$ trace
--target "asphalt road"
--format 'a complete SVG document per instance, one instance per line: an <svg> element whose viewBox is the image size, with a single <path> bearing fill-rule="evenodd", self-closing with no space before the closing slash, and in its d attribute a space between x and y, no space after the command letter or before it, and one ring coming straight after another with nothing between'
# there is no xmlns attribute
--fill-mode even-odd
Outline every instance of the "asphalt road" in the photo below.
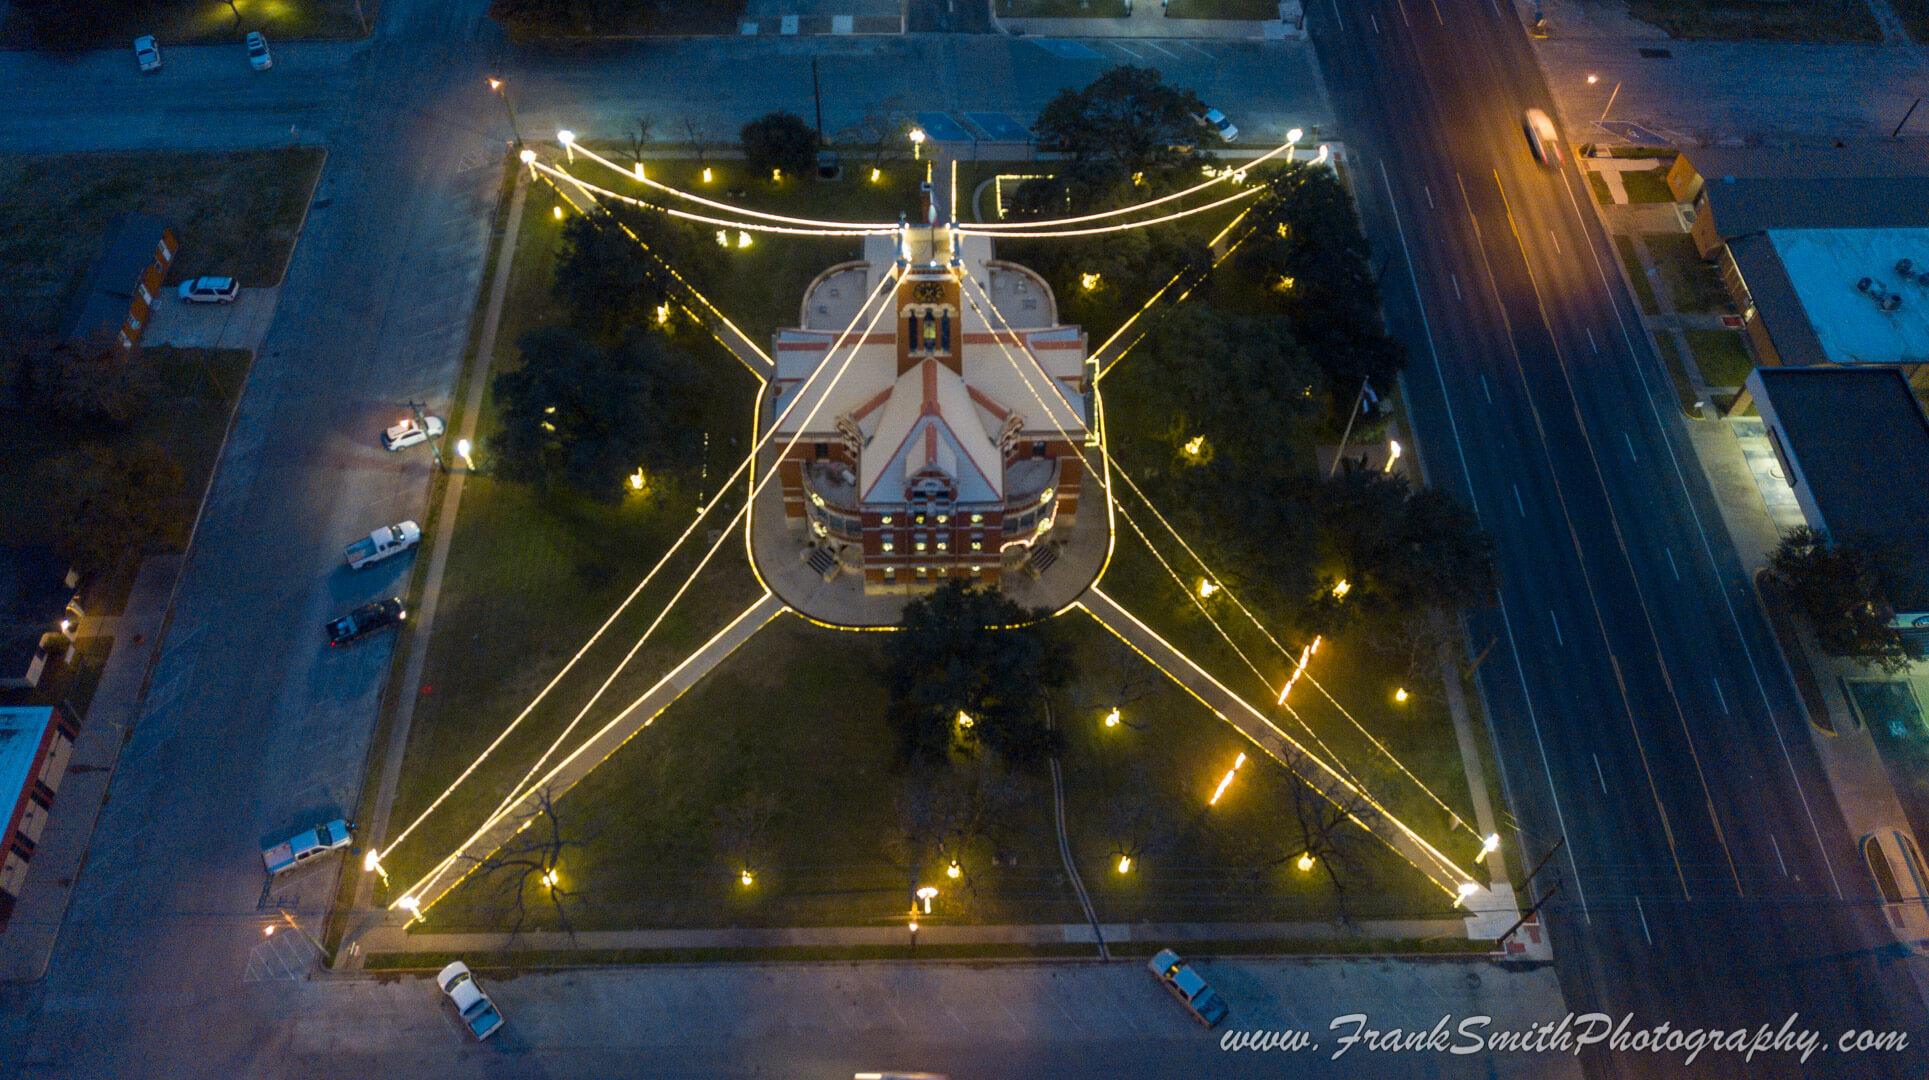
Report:
<svg viewBox="0 0 1929 1080"><path fill-rule="evenodd" d="M1480 671L1527 863L1566 843L1532 889L1560 888L1547 909L1568 1005L1686 1027L1776 1024L1793 1012L1820 1028L1906 1029L1920 1048L1929 1029L1913 975L1872 902L1870 883L1823 782L1798 708L1687 440L1680 415L1572 163L1550 170L1533 162L1519 126L1524 108L1552 106L1515 14L1487 0L1313 4L1309 19L1353 154L1354 177L1384 264L1388 313L1413 356L1404 380L1431 481L1469 497L1499 545L1500 606L1470 616L1474 649L1496 643ZM1694 1075L1921 1076L1924 1057L1908 1055L1744 1063L1732 1056L1697 1062ZM1671 1071L1635 1055L1587 1055L1590 1076L1648 1076Z"/></svg>

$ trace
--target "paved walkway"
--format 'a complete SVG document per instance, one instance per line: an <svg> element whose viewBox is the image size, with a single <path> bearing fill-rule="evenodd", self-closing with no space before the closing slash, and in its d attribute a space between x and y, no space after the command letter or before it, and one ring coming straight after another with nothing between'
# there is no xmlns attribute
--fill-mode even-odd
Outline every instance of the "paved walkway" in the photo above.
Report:
<svg viewBox="0 0 1929 1080"><path fill-rule="evenodd" d="M498 933L407 933L398 927L386 927L361 939L364 952L434 953L486 953L634 949L901 947L911 944L908 929L902 925L883 926L643 930L578 932L574 937L560 932L532 932L514 936ZM1099 924L1105 941L1113 945L1132 941L1165 943L1291 940L1466 940L1463 919L1367 920L1343 928L1327 922L1202 923L1186 924L1140 923ZM1091 944L1096 949L1098 940L1090 923L949 926L926 919L920 925L916 941L921 945L1030 945Z"/></svg>
<svg viewBox="0 0 1929 1080"><path fill-rule="evenodd" d="M77 638L111 637L114 642L80 729L67 772L29 868L24 888L0 941L0 982L26 982L39 979L46 971L72 891L86 857L130 723L134 721L182 559L180 555L151 556L141 566L122 616L87 616L79 622Z"/></svg>
<svg viewBox="0 0 1929 1080"><path fill-rule="evenodd" d="M1255 745L1310 784L1337 806L1345 807L1360 824L1400 854L1451 897L1470 876L1400 822L1383 812L1327 763L1310 754L1285 735L1258 710L1231 691L1096 587L1087 591L1078 603L1101 623L1251 740ZM1467 903L1471 911L1497 907L1491 891L1479 888Z"/></svg>
<svg viewBox="0 0 1929 1080"><path fill-rule="evenodd" d="M150 322L143 336L143 345L155 346L199 347L256 350L272 325L279 300L279 287L250 288L245 287L233 304L192 304L180 300L172 288L164 289L154 307Z"/></svg>
<svg viewBox="0 0 1929 1080"><path fill-rule="evenodd" d="M1000 0L991 0L991 23L1006 34L1046 38L1281 39L1306 36L1301 20L1296 18L1291 22L1200 19L1174 19L1166 16L1166 5L1147 0L1135 0L1127 18L1020 18L1002 17Z"/></svg>

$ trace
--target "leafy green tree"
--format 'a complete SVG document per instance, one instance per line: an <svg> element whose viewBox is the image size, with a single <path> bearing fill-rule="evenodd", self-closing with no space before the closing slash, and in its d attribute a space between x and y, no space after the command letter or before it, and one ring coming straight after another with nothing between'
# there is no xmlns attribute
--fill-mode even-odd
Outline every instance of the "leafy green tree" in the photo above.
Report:
<svg viewBox="0 0 1929 1080"><path fill-rule="evenodd" d="M696 408L703 387L696 363L654 334L634 333L615 346L602 347L568 329L553 326L529 332L518 342L523 364L496 376L492 383L501 427L490 442L494 471L506 479L571 490L600 501L617 501L634 470L670 472L688 467L697 454L696 433L684 419Z"/></svg>
<svg viewBox="0 0 1929 1080"><path fill-rule="evenodd" d="M983 748L1018 766L1037 762L1058 749L1060 736L1045 726L1042 693L1063 684L1072 675L1072 657L1062 641L1037 622L1047 613L1024 608L995 590L973 588L955 580L905 606L899 631L886 642L885 682L889 696L887 718L898 734L902 756L916 764L937 765L950 760L953 754L968 756Z"/></svg>
<svg viewBox="0 0 1929 1080"><path fill-rule="evenodd" d="M724 254L705 228L655 212L616 203L571 219L564 225L552 291L569 305L573 322L599 340L615 340L629 330L655 322L655 308L679 295L673 268L689 282L715 281L725 270Z"/></svg>
<svg viewBox="0 0 1929 1080"><path fill-rule="evenodd" d="M1900 578L1893 552L1872 541L1833 541L1820 531L1804 526L1786 532L1767 566L1771 576L1793 596L1807 616L1819 642L1827 652L1874 666L1891 674L1899 674L1924 653L1891 624L1894 612L1892 600Z"/></svg>
<svg viewBox="0 0 1929 1080"><path fill-rule="evenodd" d="M1233 261L1241 275L1265 288L1262 294L1273 299L1277 310L1291 320L1296 336L1327 373L1327 390L1336 409L1349 408L1364 378L1386 389L1405 364L1404 349L1385 332L1370 248L1362 231L1350 194L1333 169L1302 164L1289 165L1267 179L1275 192L1256 208L1253 233L1241 246Z"/></svg>
<svg viewBox="0 0 1929 1080"><path fill-rule="evenodd" d="M1225 313L1207 303L1190 303L1172 310L1147 338L1145 360L1162 371L1161 387L1174 422L1170 433L1179 444L1203 434L1215 458L1225 459L1236 469L1271 469L1291 457L1293 441L1318 404L1322 377L1282 320Z"/></svg>
<svg viewBox="0 0 1929 1080"><path fill-rule="evenodd" d="M1347 624L1353 612L1369 607L1404 612L1428 609L1453 609L1481 598L1494 588L1493 544L1470 510L1453 496L1431 488L1414 493L1404 476L1347 468L1320 484L1315 500L1322 537L1323 561L1338 570L1338 577L1324 581L1310 605L1312 620L1322 632L1335 632ZM1334 595L1333 587L1342 577L1349 585L1344 597Z"/></svg>
<svg viewBox="0 0 1929 1080"><path fill-rule="evenodd" d="M768 176L774 168L792 176L809 175L815 170L819 141L816 131L800 117L786 111L777 111L765 115L744 125L739 133L748 171L754 176Z"/></svg>
<svg viewBox="0 0 1929 1080"><path fill-rule="evenodd" d="M1115 163L1128 174L1179 163L1195 156L1193 150L1204 131L1193 118L1206 108L1194 93L1165 84L1157 69L1126 65L1110 69L1082 90L1064 89L1042 109L1032 129L1041 142L1072 155L1075 160L1104 159Z"/></svg>
<svg viewBox="0 0 1929 1080"><path fill-rule="evenodd" d="M190 510L190 497L181 467L162 446L148 442L126 450L88 443L51 462L45 491L58 510L59 529L55 544L83 572L102 573L113 571L125 557L136 556L158 543L172 539Z"/></svg>

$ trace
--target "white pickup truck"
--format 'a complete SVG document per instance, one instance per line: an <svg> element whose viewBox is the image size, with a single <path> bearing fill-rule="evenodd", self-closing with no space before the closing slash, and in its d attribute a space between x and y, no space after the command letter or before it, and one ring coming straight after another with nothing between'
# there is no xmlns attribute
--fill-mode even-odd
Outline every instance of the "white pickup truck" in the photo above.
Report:
<svg viewBox="0 0 1929 1080"><path fill-rule="evenodd" d="M349 823L342 818L301 831L283 842L264 849L263 856L266 869L272 875L300 866L351 843L352 833Z"/></svg>
<svg viewBox="0 0 1929 1080"><path fill-rule="evenodd" d="M351 568L358 569L414 547L420 542L421 534L418 524L411 520L376 529L367 537L345 547L346 561Z"/></svg>

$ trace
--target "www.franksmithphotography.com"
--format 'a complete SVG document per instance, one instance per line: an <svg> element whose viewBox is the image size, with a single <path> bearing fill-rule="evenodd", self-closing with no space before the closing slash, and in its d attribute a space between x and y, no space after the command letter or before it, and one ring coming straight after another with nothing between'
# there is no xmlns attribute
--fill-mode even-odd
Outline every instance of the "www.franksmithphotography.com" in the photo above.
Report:
<svg viewBox="0 0 1929 1080"><path fill-rule="evenodd" d="M1507 1027L1488 1015L1442 1016L1429 1028L1380 1027L1368 1013L1350 1013L1333 1017L1324 1031L1283 1029L1223 1031L1218 1042L1228 1052L1291 1053L1326 1056L1331 1061L1354 1055L1448 1055L1561 1054L1577 1056L1591 1048L1613 1053L1649 1054L1690 1066L1705 1055L1732 1054L1749 1063L1762 1056L1783 1056L1807 1064L1815 1055L1901 1053L1912 1046L1909 1032L1857 1029L1827 1032L1804 1026L1800 1014L1791 1014L1778 1024L1763 1023L1756 1027L1714 1028L1680 1026L1671 1021L1648 1022L1628 1012L1617 1017L1597 1012L1581 1014L1570 1013L1543 1023Z"/></svg>

